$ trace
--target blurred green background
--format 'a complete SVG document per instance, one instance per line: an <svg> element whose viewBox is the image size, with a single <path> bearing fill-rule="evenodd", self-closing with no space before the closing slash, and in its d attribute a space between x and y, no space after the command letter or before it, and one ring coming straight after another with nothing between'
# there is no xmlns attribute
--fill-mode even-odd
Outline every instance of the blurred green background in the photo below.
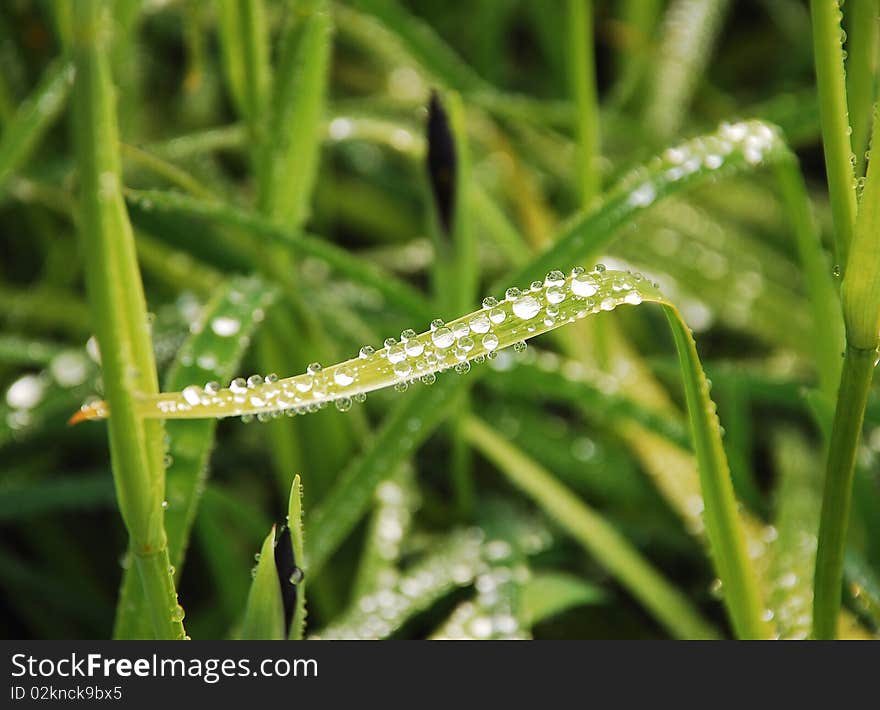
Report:
<svg viewBox="0 0 880 710"><path fill-rule="evenodd" d="M566 3L538 0L364 1L329 3L334 28L320 160L306 226L315 234L430 294L438 235L424 161L426 108L431 88L458 90L466 111L472 175L487 202L471 209L481 294L530 253L544 249L582 204L578 183ZM12 0L0 6L0 328L0 575L3 635L18 638L97 638L110 636L128 543L115 502L104 423L66 424L83 401L102 392L73 211L77 186L66 79L58 77L65 13L77 3ZM391 466L366 515L308 586L308 633L399 637L665 638L669 634L618 579L463 441L454 413L412 456ZM809 553L818 507L821 442L802 391L816 381L811 346L816 338L789 224L772 173L760 170L707 181L628 220L601 261L650 274L693 326L720 415L736 490L761 534L776 587L787 584L784 554ZM599 316L596 323L570 326L583 357L575 377L591 395L566 395L566 369L550 352L567 352L560 339L543 336L515 359L502 353L472 390L469 409L571 488L662 573L723 636L730 632L699 529L678 370L661 312L650 307ZM602 152L595 168L605 188L668 146L740 119L759 118L777 125L800 159L818 225L827 239L829 226L807 3L790 0L597 0L592 11ZM294 260L239 228L165 212L140 199L128 201L149 308L161 383L211 301L230 280L260 272L257 294L269 294L285 272L307 306L308 328L268 301L234 374L266 373L271 361L281 377L303 371L315 359L329 365L406 328L426 329L402 308L308 256ZM182 191L252 211L258 198L249 135L224 70L219 3L175 0L112 3L109 52L116 92L125 187ZM271 523L284 517L292 475L302 474L307 520L394 407L421 385L405 393L381 391L345 414L332 409L267 424L220 421L184 569L175 574L190 636L225 639L238 633L255 554ZM880 406L871 398L857 478L845 603L866 633L878 623ZM277 66L281 30L300 3L264 2L269 63ZM45 81L57 83L35 115L41 134L27 147L10 131ZM463 505L452 472L463 455L475 503ZM382 620L382 590L417 601ZM455 298L431 297L437 317L456 318ZM662 433L637 428L658 411ZM618 394L636 409L621 416L612 409ZM438 291L456 292L455 271ZM804 620L789 618L790 635L797 636Z"/></svg>

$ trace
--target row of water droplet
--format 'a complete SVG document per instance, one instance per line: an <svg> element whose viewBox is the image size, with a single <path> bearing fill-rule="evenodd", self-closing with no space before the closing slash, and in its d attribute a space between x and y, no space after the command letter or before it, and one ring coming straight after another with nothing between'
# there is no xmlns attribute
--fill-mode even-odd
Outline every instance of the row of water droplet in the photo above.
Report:
<svg viewBox="0 0 880 710"><path fill-rule="evenodd" d="M363 346L356 357L328 368L313 362L302 375L281 379L274 374L234 379L226 388L215 382L189 386L179 393L163 394L143 400L144 416L171 418L189 418L239 416L248 421L255 417L264 420L283 414L300 414L315 411L332 401L341 412L349 409L353 402L363 401L367 392L393 385L400 391L417 382L432 385L437 374L451 368L461 375L468 372L472 363L481 363L507 346L522 351L527 339L599 311L610 311L622 304L637 305L645 298L660 300L654 288L638 274L608 271L600 264L589 271L577 266L568 274L555 270L524 288L508 288L502 300L487 296L479 310L448 323L438 319L431 322L429 330L418 335L413 329L404 330L398 338L388 338L378 350L370 345ZM214 333L232 336L236 333L224 323Z"/></svg>

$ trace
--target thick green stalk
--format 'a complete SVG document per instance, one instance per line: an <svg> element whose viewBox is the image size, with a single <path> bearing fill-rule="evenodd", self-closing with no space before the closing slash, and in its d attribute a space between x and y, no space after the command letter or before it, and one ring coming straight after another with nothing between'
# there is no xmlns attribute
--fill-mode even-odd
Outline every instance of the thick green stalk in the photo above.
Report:
<svg viewBox="0 0 880 710"><path fill-rule="evenodd" d="M847 345L833 423L826 470L815 574L813 633L816 638L833 638L836 634L836 625L840 605L842 574L854 471L866 405L876 360L880 325L880 161L869 161L866 181L857 221L847 270L842 289ZM880 122L875 111L871 145L880 145Z"/></svg>
<svg viewBox="0 0 880 710"><path fill-rule="evenodd" d="M840 609L844 559L855 464L876 354L876 350L861 350L847 347L831 438L824 487L814 586L813 623L813 637L820 639L834 639L837 633L837 621Z"/></svg>
<svg viewBox="0 0 880 710"><path fill-rule="evenodd" d="M836 256L842 270L847 263L856 215L856 196L854 182L855 175L852 161L851 130L849 122L840 21L841 17L837 0L811 0L811 10L815 65L820 106L820 115L822 138L835 234Z"/></svg>
<svg viewBox="0 0 880 710"><path fill-rule="evenodd" d="M163 519L164 480L162 423L145 421L136 413L139 394L154 394L159 390L142 286L137 265L133 235L121 193L115 103L103 39L99 2L91 0L77 5L74 21L74 55L76 70L74 97L74 134L80 183L79 227L84 255L87 288L101 355L106 398L112 413L108 424L113 471L120 510L129 532L132 552L143 584L154 632L157 638L182 638L184 633L169 565Z"/></svg>
<svg viewBox="0 0 880 710"><path fill-rule="evenodd" d="M568 0L568 62L570 87L577 106L577 118L576 122L578 154L577 167L582 207L587 207L601 190L597 161L600 141L598 101L597 97L593 40L593 11L592 0Z"/></svg>

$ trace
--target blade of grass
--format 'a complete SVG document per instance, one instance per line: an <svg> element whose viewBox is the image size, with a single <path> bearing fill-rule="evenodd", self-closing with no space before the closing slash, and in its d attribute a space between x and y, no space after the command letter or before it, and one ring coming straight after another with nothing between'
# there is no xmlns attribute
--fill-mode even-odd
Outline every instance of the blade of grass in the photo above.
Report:
<svg viewBox="0 0 880 710"><path fill-rule="evenodd" d="M850 251L849 263L842 287L843 305L847 341L827 460L816 564L813 616L813 635L817 638L835 638L840 605L844 558L854 472L866 406L877 358L878 336L880 332L880 188L880 166L869 160L866 182ZM871 145L880 145L880 121L875 110Z"/></svg>
<svg viewBox="0 0 880 710"><path fill-rule="evenodd" d="M259 132L258 125L261 119L270 81L269 49L264 7L262 0L218 0L218 16L223 64L230 93L240 115L245 117L253 138L257 138Z"/></svg>
<svg viewBox="0 0 880 710"><path fill-rule="evenodd" d="M855 171L857 176L864 175L866 163L866 153L871 126L872 109L875 95L874 84L874 77L877 65L878 13L880 9L876 0L866 0L862 2L850 3L845 9L845 25L847 29L846 82L846 91L849 110L849 118L852 129L851 141L856 158Z"/></svg>
<svg viewBox="0 0 880 710"><path fill-rule="evenodd" d="M856 217L855 173L852 158L851 130L848 113L843 51L841 41L841 15L837 1L821 0L811 0L810 6L811 10L815 66L820 106L822 137L831 207L834 221L835 243L835 257L842 272L847 268Z"/></svg>
<svg viewBox="0 0 880 710"><path fill-rule="evenodd" d="M678 350L705 507L705 524L715 564L727 591L725 601L738 634L745 638L768 636L754 573L745 546L715 412L692 336L676 310L639 276L604 271L604 267L588 275L576 269L568 280L559 272L550 272L545 287L524 293L510 289L503 304L488 303L485 310L460 318L447 326L434 323L434 330L408 339L405 345L418 346L415 367L428 377L450 365L443 350L452 346L459 325L477 323L474 333L483 329L481 316L498 327L477 344L465 334L458 338L458 349L462 351L461 364L514 343L594 313L612 310L617 306L652 301L663 304ZM206 403L191 401L182 394L168 393L143 402L143 416L178 418L237 415L301 409L332 400L349 407L352 396L414 378L413 362L408 362L405 347L396 344L329 368L262 385L240 385L208 395ZM363 459L350 466L315 516L313 539L319 540L308 560L313 569L320 566L360 518L374 488L393 468L392 462L403 460L445 415L443 401L430 412L420 411L423 404L434 398L423 390L406 402L386 421L376 441L366 451ZM432 390L449 396L456 392L446 378ZM83 415L95 418L103 414L99 404ZM551 309L541 323L536 317L543 307ZM302 401L306 391L311 404ZM396 366L406 362L405 372ZM461 373L470 367L456 367Z"/></svg>
<svg viewBox="0 0 880 710"><path fill-rule="evenodd" d="M667 9L662 28L662 37L655 62L650 94L645 113L646 121L662 139L673 136L680 128L699 82L709 63L713 47L723 22L727 7L727 0L674 0Z"/></svg>
<svg viewBox="0 0 880 710"><path fill-rule="evenodd" d="M8 178L26 163L44 135L58 117L64 108L74 79L74 65L68 58L62 58L55 61L47 68L40 82L31 95L18 106L14 115L4 129L0 141L0 194L4 190Z"/></svg>
<svg viewBox="0 0 880 710"><path fill-rule="evenodd" d="M295 3L282 38L279 60L273 88L267 139L257 150L262 152L259 164L262 171L259 194L259 210L280 224L302 225L306 220L317 170L323 128L325 97L331 47L331 22L329 12L323 0Z"/></svg>
<svg viewBox="0 0 880 710"><path fill-rule="evenodd" d="M92 0L79 4L74 19L74 59L77 73L74 91L74 132L80 183L79 227L86 260L86 282L101 353L106 395L113 412L109 425L111 456L120 509L127 528L156 638L184 638L182 615L171 575L163 520L164 476L161 422L144 422L136 410L139 394L159 391L142 287L135 254L133 237L120 188L114 99L106 52L100 38L102 4Z"/></svg>
<svg viewBox="0 0 880 710"><path fill-rule="evenodd" d="M476 248L467 201L471 180L470 153L466 134L464 108L460 98L455 92L446 92L443 97L434 92L430 100L427 131L428 139L427 165L432 190L434 218L431 231L435 234L435 259L432 273L435 301L454 313L462 312L472 307L476 299L478 272ZM474 487L470 454L457 424L454 420L452 426L451 476L458 513L463 517L471 516L474 506ZM469 409L467 395L463 393L459 403L461 411ZM455 283L457 288L449 289L449 283Z"/></svg>
<svg viewBox="0 0 880 710"><path fill-rule="evenodd" d="M294 251L323 260L338 272L354 281L374 289L387 298L389 302L415 316L428 319L431 312L423 296L410 286L377 267L326 241L307 233L272 224L269 220L250 211L242 210L226 204L195 199L178 193L150 190L127 190L127 197L134 202L149 204L148 209L199 218L221 225L234 226L257 237L268 239L290 247Z"/></svg>
<svg viewBox="0 0 880 710"><path fill-rule="evenodd" d="M534 499L550 518L558 523L627 588L630 593L643 604L671 634L684 638L715 638L716 632L691 606L687 600L658 572L611 526L599 515L590 509L546 471L501 437L477 417L472 416L467 419L465 430L470 441L508 477L512 483Z"/></svg>
<svg viewBox="0 0 880 710"><path fill-rule="evenodd" d="M302 488L299 474L295 474L290 493L287 518L287 523L290 530L294 561L302 567L297 584L297 593L295 606L288 636L292 640L301 640L304 636L306 617L306 608L305 557L304 534L302 519Z"/></svg>
<svg viewBox="0 0 880 710"><path fill-rule="evenodd" d="M281 640L285 637L284 610L275 560L276 529L274 525L265 539L257 556L258 561L247 602L245 613L239 637L244 640Z"/></svg>
<svg viewBox="0 0 880 710"><path fill-rule="evenodd" d="M167 389L185 388L193 382L227 381L233 376L265 309L270 306L277 292L256 278L235 277L219 287L193 328L193 333L178 351L165 379ZM170 563L177 571L179 579L192 526L206 480L209 466L208 462L216 428L216 420L169 421L166 425L169 460L166 471L166 492L165 521ZM114 635L119 639L144 635L144 599L130 571L126 570L121 590Z"/></svg>
<svg viewBox="0 0 880 710"><path fill-rule="evenodd" d="M596 85L593 39L593 0L567 0L568 56L569 81L577 109L577 146L578 150L577 169L580 192L580 205L585 208L589 207L593 199L601 190L600 174L598 170L597 161L600 154L599 115Z"/></svg>

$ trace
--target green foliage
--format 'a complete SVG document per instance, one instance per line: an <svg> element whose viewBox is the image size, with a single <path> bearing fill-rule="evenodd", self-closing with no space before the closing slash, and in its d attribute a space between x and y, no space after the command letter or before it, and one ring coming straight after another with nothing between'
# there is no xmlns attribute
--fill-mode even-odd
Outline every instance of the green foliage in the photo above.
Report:
<svg viewBox="0 0 880 710"><path fill-rule="evenodd" d="M9 637L308 638L869 637L880 629L880 509L876 478L880 417L873 377L878 336L878 178L868 150L875 134L877 2L758 3L755 23L724 0L570 0L552 13L541 2L356 0L220 1L210 3L7 3L0 7L0 228L8 245L0 264L0 523L0 586L11 611L1 622Z"/></svg>

